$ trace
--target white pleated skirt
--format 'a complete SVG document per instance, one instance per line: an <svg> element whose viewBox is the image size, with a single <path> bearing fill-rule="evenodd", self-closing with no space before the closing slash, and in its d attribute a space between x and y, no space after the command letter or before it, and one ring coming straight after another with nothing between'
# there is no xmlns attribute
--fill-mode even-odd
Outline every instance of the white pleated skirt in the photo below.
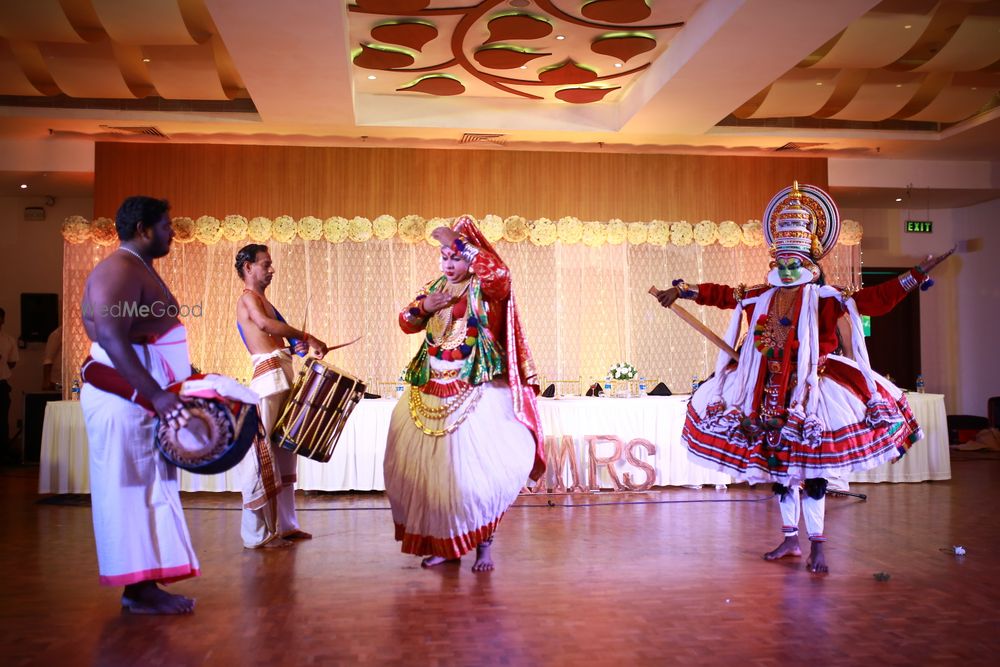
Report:
<svg viewBox="0 0 1000 667"><path fill-rule="evenodd" d="M531 431L516 419L509 387L504 380L495 380L481 387L482 394L473 411L453 433L438 437L428 435L413 423L409 406L410 392L418 389L409 388L399 401L392 415L384 462L384 474L387 494L391 504L396 537L405 553L457 558L491 538L501 519L527 481L534 462L535 444ZM443 420L422 419L429 430L441 430L462 416L460 409ZM423 402L430 409L450 400L424 394Z"/></svg>

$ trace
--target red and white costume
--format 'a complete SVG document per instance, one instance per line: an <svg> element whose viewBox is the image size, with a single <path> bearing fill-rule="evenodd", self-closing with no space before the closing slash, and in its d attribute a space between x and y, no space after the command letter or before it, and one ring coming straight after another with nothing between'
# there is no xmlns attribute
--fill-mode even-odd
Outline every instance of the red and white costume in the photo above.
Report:
<svg viewBox="0 0 1000 667"><path fill-rule="evenodd" d="M815 262L833 247L839 235L839 213L827 194L814 186L794 186L776 194L765 213L765 236L776 259L766 285L748 289L712 284L699 284L693 296L699 304L735 310L725 339L734 348L745 315L749 329L736 362L720 352L713 375L692 395L683 432L690 458L697 464L728 473L739 481L776 483L786 536L796 535L799 518L799 487L804 483L807 493L803 506L810 539L822 542L826 480L865 470L902 456L922 435L902 391L870 368L859 315L880 315L889 311L926 277L915 270L904 274L897 280L854 292L817 284L821 272ZM845 315L850 320L855 361L832 353L838 348L836 321ZM801 263L797 279L782 282L777 261Z"/></svg>

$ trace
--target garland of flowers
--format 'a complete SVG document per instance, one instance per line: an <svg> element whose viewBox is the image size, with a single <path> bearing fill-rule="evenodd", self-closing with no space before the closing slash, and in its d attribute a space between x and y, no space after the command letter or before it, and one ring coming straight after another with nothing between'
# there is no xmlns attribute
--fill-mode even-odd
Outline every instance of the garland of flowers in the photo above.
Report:
<svg viewBox="0 0 1000 667"><path fill-rule="evenodd" d="M728 249L741 244L752 248L764 243L760 220L749 220L741 225L729 220L718 223L705 219L694 225L686 221L625 222L616 218L607 222L583 221L569 215L554 222L547 218L528 220L521 216L511 216L505 219L491 214L476 222L490 243L502 240L511 243L529 242L537 246L548 246L557 242L568 245L583 243L589 247L624 244L684 247L694 243L703 247L718 244ZM413 244L422 241L437 245L431 234L436 228L450 226L451 219L438 217L427 219L413 214L397 219L389 215L381 215L372 220L359 216L349 219L336 216L322 220L311 215L298 220L286 215L271 219L260 216L249 219L232 213L221 220L207 214L194 220L183 216L172 218L176 241L183 244L196 241L206 245L214 245L220 241L265 243L271 241L290 244L293 240L361 243L386 241L395 238ZM115 245L118 240L113 220L103 217L90 221L79 215L66 217L62 225L62 236L68 244L80 244L89 241L102 246ZM844 219L839 243L849 246L860 244L863 234L861 222Z"/></svg>

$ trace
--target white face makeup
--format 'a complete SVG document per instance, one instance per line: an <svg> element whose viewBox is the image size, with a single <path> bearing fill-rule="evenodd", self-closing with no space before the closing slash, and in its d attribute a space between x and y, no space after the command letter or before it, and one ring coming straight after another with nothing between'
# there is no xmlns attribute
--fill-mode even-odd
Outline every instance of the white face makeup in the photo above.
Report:
<svg viewBox="0 0 1000 667"><path fill-rule="evenodd" d="M457 253L449 248L441 248L441 269L449 282L454 283L460 282L467 277L469 270L469 262L464 259L461 254Z"/></svg>

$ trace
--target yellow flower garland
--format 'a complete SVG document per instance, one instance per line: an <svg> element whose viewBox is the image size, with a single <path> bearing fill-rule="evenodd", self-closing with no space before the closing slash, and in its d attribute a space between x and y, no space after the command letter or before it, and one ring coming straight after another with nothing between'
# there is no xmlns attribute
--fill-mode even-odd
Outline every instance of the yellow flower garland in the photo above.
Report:
<svg viewBox="0 0 1000 667"><path fill-rule="evenodd" d="M631 245L686 246L695 243L703 247L717 243L727 249L742 244L752 247L759 246L764 242L760 220L749 220L741 225L729 220L717 223L706 219L694 225L684 221L624 222L618 219L582 222L573 216L566 216L555 222L547 218L528 220L521 216L511 216L505 219L491 213L476 223L490 242L502 240L512 243L530 242L538 246L583 243L592 248L605 244L618 245L626 242ZM206 214L196 220L183 216L172 218L176 242L184 244L196 241L210 246L220 241L239 242L247 238L257 243L265 243L272 239L280 243L288 243L299 237L307 242L324 240L330 243L381 241L397 238L408 244L423 241L436 246L431 234L437 227L451 225L453 219L437 217L426 220L419 215L407 215L397 220L391 215L380 215L373 222L361 215L350 220L337 216L322 220L308 215L297 221L286 215L274 219L258 216L250 220L238 214L229 214L221 221ZM81 215L66 217L60 231L66 243L79 244L91 241L98 245L109 246L119 242L113 220L104 217L89 221ZM859 245L863 236L863 226L855 220L844 220L840 242L846 246Z"/></svg>

